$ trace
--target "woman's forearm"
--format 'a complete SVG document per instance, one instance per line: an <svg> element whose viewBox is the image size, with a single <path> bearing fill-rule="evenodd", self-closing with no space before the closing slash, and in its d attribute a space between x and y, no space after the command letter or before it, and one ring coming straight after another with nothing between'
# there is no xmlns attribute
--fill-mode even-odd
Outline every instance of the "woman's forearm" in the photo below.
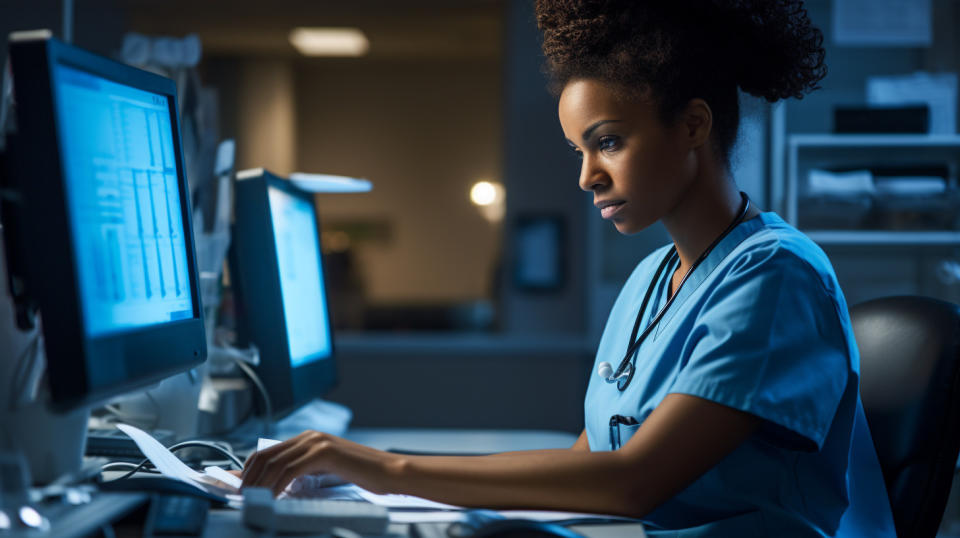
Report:
<svg viewBox="0 0 960 538"><path fill-rule="evenodd" d="M670 394L646 419L631 439L618 451L587 451L585 437L571 448L470 457L409 456L384 452L326 434L311 431L252 455L243 473L243 485L271 488L277 495L296 477L317 472L332 473L377 493L406 493L454 505L564 510L642 516L695 480L729 454L756 430L760 419L747 413L686 394Z"/></svg>
<svg viewBox="0 0 960 538"><path fill-rule="evenodd" d="M629 461L619 452L593 452L565 449L518 452L477 457L391 456L385 467L386 473L370 477L384 491L420 496L455 505L478 507L543 509L590 512L638 516L650 510L652 499L643 499L636 486L641 480L632 470Z"/></svg>

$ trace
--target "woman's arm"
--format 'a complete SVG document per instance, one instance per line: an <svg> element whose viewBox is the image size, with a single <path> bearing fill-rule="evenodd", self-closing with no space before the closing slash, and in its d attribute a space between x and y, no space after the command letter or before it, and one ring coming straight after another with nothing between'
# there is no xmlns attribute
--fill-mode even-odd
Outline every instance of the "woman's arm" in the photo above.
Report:
<svg viewBox="0 0 960 538"><path fill-rule="evenodd" d="M497 453L488 455L497 457L506 456L511 456L519 454L528 455L538 453L544 453L548 455L554 452L554 449L537 449L533 450L515 451ZM570 448L564 450L585 451L589 451L589 445L585 430L584 429L575 442Z"/></svg>
<svg viewBox="0 0 960 538"><path fill-rule="evenodd" d="M621 450L598 452L577 449L580 440L570 449L544 450L475 457L410 456L383 452L325 434L309 432L255 454L248 462L244 472L244 486L270 487L277 494L295 477L309 473L330 472L372 491L410 494L456 505L498 508L532 508L619 514L636 517L642 516L681 490L732 451L755 431L760 418L707 400L683 394L671 394L658 406Z"/></svg>

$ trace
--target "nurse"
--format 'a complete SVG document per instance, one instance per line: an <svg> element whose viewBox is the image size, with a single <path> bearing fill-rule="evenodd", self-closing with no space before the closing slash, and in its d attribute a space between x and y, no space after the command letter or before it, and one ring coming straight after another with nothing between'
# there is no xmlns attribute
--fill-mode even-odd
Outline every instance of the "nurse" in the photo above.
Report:
<svg viewBox="0 0 960 538"><path fill-rule="evenodd" d="M405 493L465 506L535 508L620 514L643 518L649 534L677 536L894 536L889 504L859 397L858 356L845 301L828 259L818 247L772 212L764 213L738 189L730 172L730 153L738 132L738 90L773 101L813 91L825 73L822 32L813 27L800 0L689 0L666 2L627 0L537 0L536 9L549 71L559 98L559 120L570 148L581 158L579 187L592 193L601 217L627 235L662 221L673 241L640 261L615 302L601 340L585 403L585 430L571 449L517 452L481 457L424 457L390 454L312 431L252 456L244 471L244 485L267 486L278 492L296 476L329 471L372 491Z"/></svg>

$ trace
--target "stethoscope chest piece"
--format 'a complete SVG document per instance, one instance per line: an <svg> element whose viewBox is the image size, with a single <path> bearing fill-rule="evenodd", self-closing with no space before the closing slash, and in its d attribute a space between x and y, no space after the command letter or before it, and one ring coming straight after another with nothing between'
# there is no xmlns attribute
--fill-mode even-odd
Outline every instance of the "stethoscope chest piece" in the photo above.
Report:
<svg viewBox="0 0 960 538"><path fill-rule="evenodd" d="M618 390L622 391L626 389L633 377L635 370L633 364L628 362L623 366L622 370L618 375L614 375L612 366L609 362L603 361L598 366L598 374L602 379L608 383L617 383Z"/></svg>

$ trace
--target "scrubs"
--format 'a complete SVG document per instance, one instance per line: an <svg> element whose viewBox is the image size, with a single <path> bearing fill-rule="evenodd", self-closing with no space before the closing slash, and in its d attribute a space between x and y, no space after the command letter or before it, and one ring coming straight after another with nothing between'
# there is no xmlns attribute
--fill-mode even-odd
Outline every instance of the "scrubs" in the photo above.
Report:
<svg viewBox="0 0 960 538"><path fill-rule="evenodd" d="M813 242L772 213L764 213L737 226L722 240L682 286L669 310L634 356L636 375L624 392L593 374L585 401L585 424L591 450L611 450L614 436L624 444L668 393L685 393L750 413L763 419L757 432L707 473L643 518L650 536L895 536L888 498L859 397L859 357L844 298L826 255ZM661 248L642 261L629 278L612 309L598 349L594 371L603 360L616 367L624 356L642 298L669 247ZM659 279L641 325L641 331L665 304L674 264ZM642 475L622 479L643 481Z"/></svg>

